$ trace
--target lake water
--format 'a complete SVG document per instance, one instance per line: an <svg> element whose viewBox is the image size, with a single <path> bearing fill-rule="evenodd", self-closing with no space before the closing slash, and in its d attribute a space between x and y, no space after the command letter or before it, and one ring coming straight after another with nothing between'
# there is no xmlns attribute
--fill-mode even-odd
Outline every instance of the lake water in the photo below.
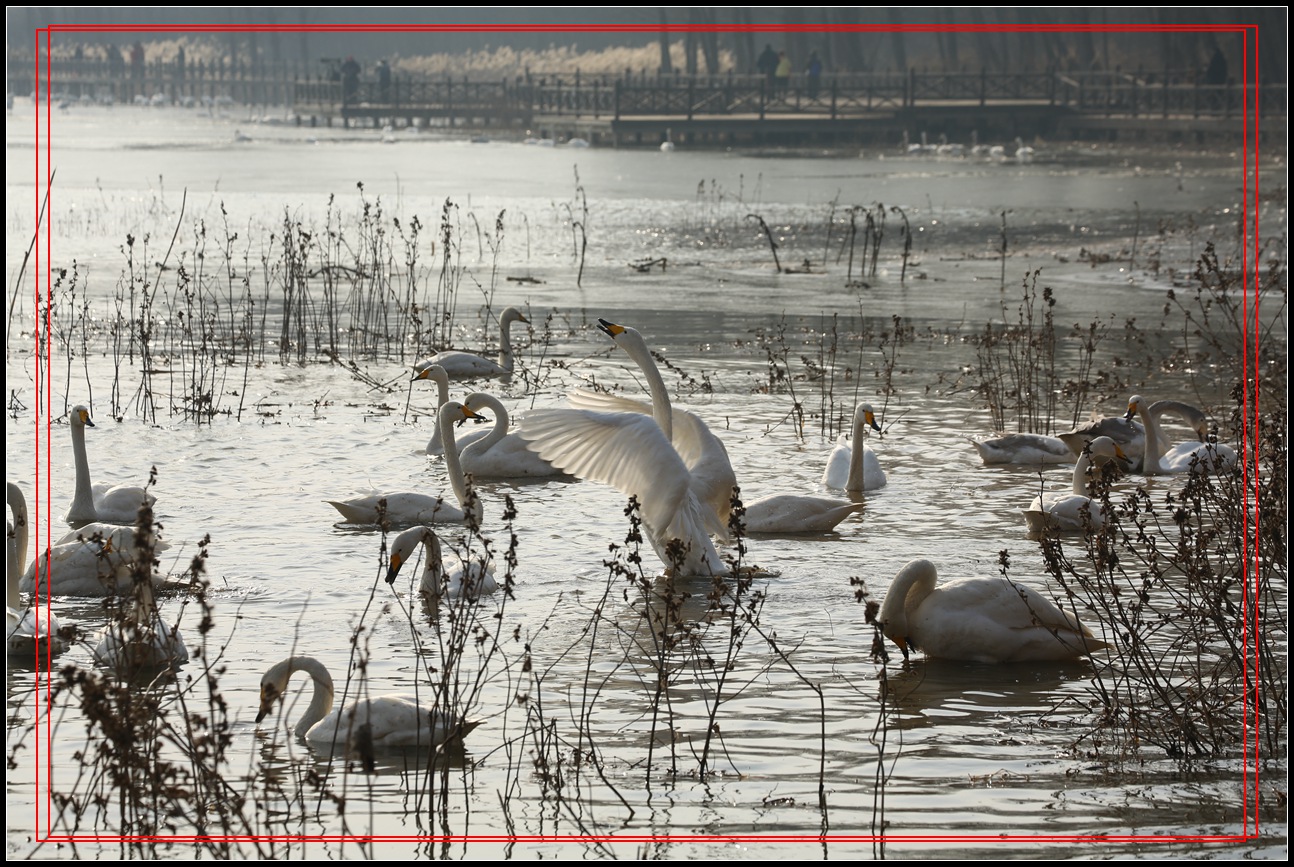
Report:
<svg viewBox="0 0 1294 867"><path fill-rule="evenodd" d="M1210 239L1234 254L1244 186L1240 153L1039 144L1032 163L924 159L893 153L618 151L448 139L431 133L305 129L225 110L72 106L52 118L51 265L76 274L75 299L58 305L63 336L54 346L47 492L34 493L37 399L31 298L16 302L7 348L9 480L20 482L42 522L31 550L60 535L75 476L65 410L84 402L97 422L87 436L94 479L141 484L155 465L164 572L180 573L208 533L213 629L204 637L233 726L225 782L250 796L257 831L309 838L277 853L334 857L880 857L1280 857L1285 848L1283 807L1249 843L1139 842L1158 837L1220 838L1244 833L1245 769L1237 759L1185 765L1147 749L1144 762L1108 764L1076 744L1092 717L1094 663L993 665L900 660L890 645L888 715L879 702L881 669L853 578L878 600L906 561L928 557L946 578L998 574L999 551L1009 552L1012 578L1056 597L1020 512L1040 490L1068 487L1072 468L983 467L966 437L991 433L994 421L972 386L975 350L966 337L1016 311L1029 273L1054 292L1057 329L1099 321L1111 328L1096 368L1114 372L1078 410L1122 413L1130 389L1207 404L1229 437L1221 374L1157 364L1183 345L1181 313L1164 307ZM405 577L387 587L380 532L341 526L326 500L369 489L449 492L442 459L426 455L435 395L423 382L409 389L408 364L430 347L392 340L329 364L315 341L281 361L275 323L283 312L284 226L342 263L365 259L357 244L419 258L390 266L429 305L438 296L445 253L454 267L453 342L479 351L505 305L521 307L531 324L514 328L520 374L498 391L514 414L563 403L567 389L595 382L646 398L641 373L594 326L599 317L637 328L663 358L676 405L699 413L725 443L746 499L777 492L841 496L822 487L822 470L842 421L864 399L879 409L884 433L870 438L889 480L831 535L748 539L744 562L760 569L735 621L707 615L707 582L688 578L671 633L679 645L658 657L637 591L603 564L629 531L623 495L599 482L479 483L486 537L505 550L504 496L515 504L515 599L486 598L457 669L476 729L433 779L410 758L385 759L375 775L312 759L284 728L307 699L256 724L260 675L292 652L318 656L341 685L359 647L369 694L427 690L462 619L424 610ZM228 305L207 313L227 318L247 290L270 320L253 362L218 366L208 398L218 411L206 424L183 420L195 354L177 337L185 276ZM37 845L35 810L47 805L32 776L45 732L33 730L36 674L10 662L9 855L62 858L53 844ZM140 361L113 359L114 296L132 284L127 254L157 287L164 321L150 381L154 410L142 412ZM8 271L12 295L36 224L33 109L21 99L7 117ZM91 788L73 754L88 744L79 711L55 702L48 747L55 792ZM58 597L52 607L89 635L56 660L92 668L93 635L106 619L101 601ZM887 215L875 274L859 275L864 211L851 265L846 242L850 207ZM327 772L345 807L308 790L288 825L273 804L311 769ZM109 808L55 824L55 834L120 833ZM161 611L199 645L197 604L168 593ZM349 272L336 308L351 316L375 294ZM198 660L178 674L190 702L206 703ZM1284 199L1261 204L1265 236L1285 230ZM81 857L115 857L120 845L80 841ZM1284 163L1264 157L1264 187L1284 182ZM790 273L778 273L759 219L764 220ZM1065 339L1057 363L1076 371L1076 341ZM1135 351L1119 341L1129 319L1140 329ZM902 216L911 223L911 257L903 264ZM805 410L803 437L790 421L797 400ZM1180 483L1164 477L1143 482L1161 492ZM648 578L662 566L644 545Z"/></svg>

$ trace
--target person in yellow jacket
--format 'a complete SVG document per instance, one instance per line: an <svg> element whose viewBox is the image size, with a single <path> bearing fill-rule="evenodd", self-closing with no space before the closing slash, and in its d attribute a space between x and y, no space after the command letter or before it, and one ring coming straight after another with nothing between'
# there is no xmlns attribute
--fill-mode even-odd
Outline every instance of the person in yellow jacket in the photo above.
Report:
<svg viewBox="0 0 1294 867"><path fill-rule="evenodd" d="M779 53L777 66L774 74L775 80L775 90L780 93L785 94L788 89L791 72L792 68L790 60L785 51Z"/></svg>

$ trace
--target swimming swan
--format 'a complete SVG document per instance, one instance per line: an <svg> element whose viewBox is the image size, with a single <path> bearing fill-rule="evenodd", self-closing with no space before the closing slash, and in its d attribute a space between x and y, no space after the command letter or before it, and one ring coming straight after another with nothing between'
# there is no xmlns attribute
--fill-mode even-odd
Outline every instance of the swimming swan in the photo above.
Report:
<svg viewBox="0 0 1294 867"><path fill-rule="evenodd" d="M77 538L61 540L47 550L40 559L42 563L40 585L49 596L59 595L99 597L124 594L130 591L133 581L133 564L140 554L135 542L136 529L130 525L87 524L69 535ZM23 573L19 587L23 593L35 593L37 563L34 559ZM150 544L154 553L166 550L170 545L155 536ZM152 576L154 587L161 586L166 579L159 573Z"/></svg>
<svg viewBox="0 0 1294 867"><path fill-rule="evenodd" d="M452 563L444 562L440 540L432 528L424 526L407 529L397 536L392 544L386 582L393 585L402 566L411 559L419 545L424 546L425 561L419 591L433 598L464 596L474 598L495 592L498 588L493 564L482 558L474 558L466 563L456 554Z"/></svg>
<svg viewBox="0 0 1294 867"><path fill-rule="evenodd" d="M830 498L796 495L772 495L755 500L745 507L744 525L747 532L762 534L805 534L830 532L849 515L862 510L865 504Z"/></svg>
<svg viewBox="0 0 1294 867"><path fill-rule="evenodd" d="M923 651L927 657L988 663L1067 660L1085 655L1109 645L1095 638L1085 625L1031 588L1002 578L972 577L957 579L936 588L937 571L929 560L919 559L907 563L894 578L881 607L879 617L883 634L893 640L907 660L909 648Z"/></svg>
<svg viewBox="0 0 1294 867"><path fill-rule="evenodd" d="M679 540L684 552L678 571L686 575L715 575L728 573L711 539L711 533L725 537L734 476L722 445L696 416L672 410L665 385L638 331L599 319L601 329L634 359L647 377L653 398L650 417L643 403L579 392L572 395L572 402L626 407L622 412L580 408L536 410L528 414L518 433L539 455L569 474L606 483L638 500L649 541L667 568L675 568L669 550L671 540ZM723 489L727 504L719 517L718 492Z"/></svg>
<svg viewBox="0 0 1294 867"><path fill-rule="evenodd" d="M433 432L426 448L426 453L432 455L444 454L438 418L439 409L449 400L449 378L443 367L437 364L425 363L416 367L413 381L426 380L434 382L437 387L437 419L433 427ZM487 426L456 434L456 445L460 454L466 446L483 438L491 432Z"/></svg>
<svg viewBox="0 0 1294 867"><path fill-rule="evenodd" d="M438 420L442 440L447 447L444 453L446 471L454 494L462 508L456 508L442 497L410 492L378 493L328 501L342 516L344 523L375 525L379 523L379 511L391 526L436 523L461 523L467 520L466 509L470 498L476 525L480 525L483 515L480 500L470 497L459 459L454 437L454 424L473 415L460 404L449 400L439 409ZM385 510L378 509L384 499Z"/></svg>
<svg viewBox="0 0 1294 867"><path fill-rule="evenodd" d="M117 670L135 668L177 668L189 660L189 653L179 630L162 619L153 594L153 587L151 581L140 581L132 586L134 597L129 607L118 620L110 623L100 632L100 640L94 651L95 660L103 665Z"/></svg>
<svg viewBox="0 0 1294 867"><path fill-rule="evenodd" d="M65 517L66 522L74 526L96 521L123 524L134 524L140 507L146 502L151 506L155 501L155 496L139 486L123 485L92 484L85 441L85 427L95 427L87 407L79 405L72 410L70 424L75 464L76 478L74 498Z"/></svg>
<svg viewBox="0 0 1294 867"><path fill-rule="evenodd" d="M1045 465L1069 463L1075 457L1064 440L1056 437L1027 433L999 434L995 437L979 440L971 440L985 465L1004 464Z"/></svg>
<svg viewBox="0 0 1294 867"><path fill-rule="evenodd" d="M511 323L518 321L528 324L528 320L516 307L508 307L500 316L500 344L499 363L476 354L457 350L446 350L438 353L419 365L439 365L451 380L464 380L501 377L506 379L512 375L514 368L514 359L510 336Z"/></svg>
<svg viewBox="0 0 1294 867"><path fill-rule="evenodd" d="M508 413L502 402L490 394L478 392L468 396L462 403L476 417L484 408L493 413L495 421L484 437L460 448L460 460L463 470L475 479L528 478L558 477L566 474L528 448L526 442L514 433L510 434Z"/></svg>
<svg viewBox="0 0 1294 867"><path fill-rule="evenodd" d="M1070 431L1059 435L1074 456L1080 455L1087 443L1099 436L1108 436L1123 450L1132 470L1142 471L1146 446L1146 426L1132 419L1133 411L1122 416L1100 417L1075 427ZM1199 442L1205 442L1209 428L1207 416L1197 407L1177 400L1164 399L1145 407L1151 418L1157 420L1165 413L1173 413L1181 417L1185 424L1195 432ZM1161 451L1165 444L1162 434L1157 441Z"/></svg>
<svg viewBox="0 0 1294 867"><path fill-rule="evenodd" d="M887 485L886 477L873 450L866 445L865 436L868 427L877 431L881 431L870 404L864 403L857 407L854 415L851 445L844 433L840 434L837 445L830 455L823 476L823 483L826 487L841 489L852 492L874 490Z"/></svg>
<svg viewBox="0 0 1294 867"><path fill-rule="evenodd" d="M1141 424L1145 431L1145 457L1140 471L1146 475L1159 475L1198 471L1227 471L1236 465L1238 457L1234 449L1224 444L1208 442L1182 443L1162 453L1163 435L1158 423L1158 414L1155 409L1168 401L1158 401L1148 407L1144 398L1135 394L1129 401L1126 419L1136 414L1140 416ZM1196 423L1195 428L1198 434L1201 425Z"/></svg>
<svg viewBox="0 0 1294 867"><path fill-rule="evenodd" d="M421 705L416 695L385 695L352 701L340 709L333 710L334 690L332 678L323 663L310 656L293 656L271 667L262 678L257 722L264 720L285 693L292 674L302 670L310 675L314 684L311 702L295 727L296 736L304 738L317 749L348 755L367 752L369 748L423 747L428 749L461 744L462 738L480 725L480 721L467 721Z"/></svg>
<svg viewBox="0 0 1294 867"><path fill-rule="evenodd" d="M1036 536L1048 528L1063 531L1081 531L1100 528L1104 522L1103 507L1100 501L1092 497L1087 485L1089 469L1095 464L1103 464L1116 459L1126 464L1126 458L1120 447L1108 437L1098 437L1090 442L1088 449L1077 461L1073 473L1072 494L1044 493L1034 499L1024 514L1030 535Z"/></svg>
<svg viewBox="0 0 1294 867"><path fill-rule="evenodd" d="M25 497L18 485L8 482L7 500L14 519L8 529L6 635L7 652L12 658L29 660L42 653L47 658L65 650L68 644L63 635L63 628L54 614L45 610L39 600L29 607L22 604L19 586L21 565L26 559L29 535L28 515Z"/></svg>

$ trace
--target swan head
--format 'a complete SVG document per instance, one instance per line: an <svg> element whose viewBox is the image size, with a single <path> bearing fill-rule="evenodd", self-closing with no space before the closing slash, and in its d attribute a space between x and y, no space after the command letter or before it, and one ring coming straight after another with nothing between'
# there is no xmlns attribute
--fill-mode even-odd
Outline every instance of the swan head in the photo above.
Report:
<svg viewBox="0 0 1294 867"><path fill-rule="evenodd" d="M438 364L430 364L426 362L421 362L414 367L414 375L412 381L427 380L433 381L439 385L444 385L447 389L449 382L449 378L447 373L443 367Z"/></svg>
<svg viewBox="0 0 1294 867"><path fill-rule="evenodd" d="M500 316L500 325L516 321L529 324L530 320L515 307L507 307Z"/></svg>
<svg viewBox="0 0 1294 867"><path fill-rule="evenodd" d="M1131 420L1137 415L1144 402L1144 398L1139 395L1133 395L1129 400L1126 414L1124 415L1125 420Z"/></svg>
<svg viewBox="0 0 1294 867"><path fill-rule="evenodd" d="M614 342L628 353L632 358L639 359L641 353L647 353L648 358L651 354L647 352L646 343L639 332L634 328L613 323L605 319L599 318L599 330L608 335Z"/></svg>
<svg viewBox="0 0 1294 867"><path fill-rule="evenodd" d="M425 526L411 528L400 533L392 544L387 575L385 580L389 584L394 584L401 568L414 554L418 546L423 544L427 547L428 565L441 563L441 549L438 537L432 528Z"/></svg>
<svg viewBox="0 0 1294 867"><path fill-rule="evenodd" d="M1103 436L1092 439L1086 446L1095 463L1106 463L1111 460L1117 460L1128 466L1131 462L1122 449L1113 439L1107 436Z"/></svg>
<svg viewBox="0 0 1294 867"><path fill-rule="evenodd" d="M855 414L855 423L870 427L874 430L879 432L882 430L875 418L875 414L872 406L868 403L863 403L857 407Z"/></svg>
<svg viewBox="0 0 1294 867"><path fill-rule="evenodd" d="M490 407L497 413L505 413L502 404L490 394L482 392L478 392L468 395L463 402L463 408L468 417L482 420L486 420L472 408L474 407Z"/></svg>
<svg viewBox="0 0 1294 867"><path fill-rule="evenodd" d="M89 409L83 405L79 405L74 407L71 413L70 422L73 427L96 427L91 419Z"/></svg>

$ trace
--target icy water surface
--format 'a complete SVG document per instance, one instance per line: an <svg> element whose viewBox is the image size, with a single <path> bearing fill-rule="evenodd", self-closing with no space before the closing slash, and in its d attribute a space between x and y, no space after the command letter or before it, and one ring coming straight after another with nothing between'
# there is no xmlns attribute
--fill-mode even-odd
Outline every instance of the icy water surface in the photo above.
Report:
<svg viewBox="0 0 1294 867"><path fill-rule="evenodd" d="M1238 154L1041 147L1033 164L917 161L890 154L761 154L580 150L440 139L430 134L309 130L221 113L75 107L53 119L52 266L77 270L80 332L54 347L47 494L34 492L36 379L30 299L18 302L8 343L8 471L58 537L75 476L64 409L85 402L98 423L87 435L94 479L142 483L155 465L164 572L181 573L207 534L214 614L206 652L225 668L218 682L233 721L229 786L262 796L254 810L263 833L325 837L294 854L479 857L983 857L1271 854L1284 849L1283 833L1238 847L1194 843L1034 842L1025 838L1228 836L1243 832L1241 766L1183 767L1163 756L1130 770L1092 759L1079 741L1093 704L1093 663L992 665L889 659L890 714L882 719L874 634L857 599L860 583L877 601L907 560L931 558L945 578L996 574L1006 550L1013 578L1054 597L1020 512L1041 489L1068 488L1072 469L984 468L966 438L993 430L969 373L976 356L965 336L1016 311L1027 274L1055 291L1057 325L1134 322L1145 334L1134 354L1101 362L1117 376L1082 409L1121 413L1129 387L1221 406L1228 385L1206 371L1164 371L1156 362L1181 347L1180 313L1165 313L1165 295L1211 238L1234 238L1243 182ZM505 497L515 506L515 599L486 599L461 669L478 727L432 780L416 758L387 758L375 776L327 763L347 803L315 802L293 826L279 824L265 779L292 779L313 762L284 727L308 700L256 724L260 675L292 652L321 658L340 685L358 647L370 695L427 687L456 623L447 611L427 612L412 591L413 564L388 588L381 533L340 525L326 500L369 489L449 492L443 460L426 454L435 392L407 382L408 362L428 349L409 345L344 364L280 362L274 323L284 301L271 297L264 360L230 366L217 380L210 424L187 423L167 410L186 393L184 355L157 360L156 419L141 420L139 363L114 359L111 339L94 325L112 318L131 252L138 268L163 260L193 276L233 260L231 298L249 281L258 300L284 263L263 258L271 233L338 231L351 243L366 208L386 232L420 233L417 263L396 263L423 298L435 298L445 255L458 270L456 340L472 348L497 337L497 312L515 303L532 323L517 330L519 376L497 389L513 413L562 404L567 389L595 382L645 399L643 377L594 325L599 317L637 328L663 357L676 405L697 412L724 441L746 500L774 492L843 496L822 487L822 471L843 419L864 399L879 409L884 433L870 438L889 480L831 535L748 539L743 564L757 567L740 645L728 643L729 624L706 618L707 581L688 579L677 634L688 634L659 673L640 597L603 564L629 532L623 495L596 481L480 482L485 536L506 550ZM10 744L24 742L9 782L10 855L59 856L33 843L45 792L33 782L35 704L31 669L10 663ZM7 118L10 287L34 228L31 107L20 104ZM87 743L77 711L58 711L49 738L54 790L85 786L72 754ZM865 212L850 260L848 211L887 212L876 274L859 275ZM92 635L106 617L98 600L55 598L54 610ZM162 612L199 645L197 604L167 594ZM77 833L115 828L110 810L81 818ZM769 226L782 264L805 272L778 274L756 214ZM57 660L92 666L91 638ZM608 838L505 844L499 836ZM79 855L113 857L117 846L77 843ZM477 838L441 846L418 841L432 833ZM1058 363L1076 366L1077 346L1066 340ZM904 266L902 217L911 222L912 248ZM629 264L663 257L667 266L638 271ZM792 420L797 400L805 412L802 438ZM644 545L647 578L662 566ZM179 680L199 679L200 663L188 663Z"/></svg>

